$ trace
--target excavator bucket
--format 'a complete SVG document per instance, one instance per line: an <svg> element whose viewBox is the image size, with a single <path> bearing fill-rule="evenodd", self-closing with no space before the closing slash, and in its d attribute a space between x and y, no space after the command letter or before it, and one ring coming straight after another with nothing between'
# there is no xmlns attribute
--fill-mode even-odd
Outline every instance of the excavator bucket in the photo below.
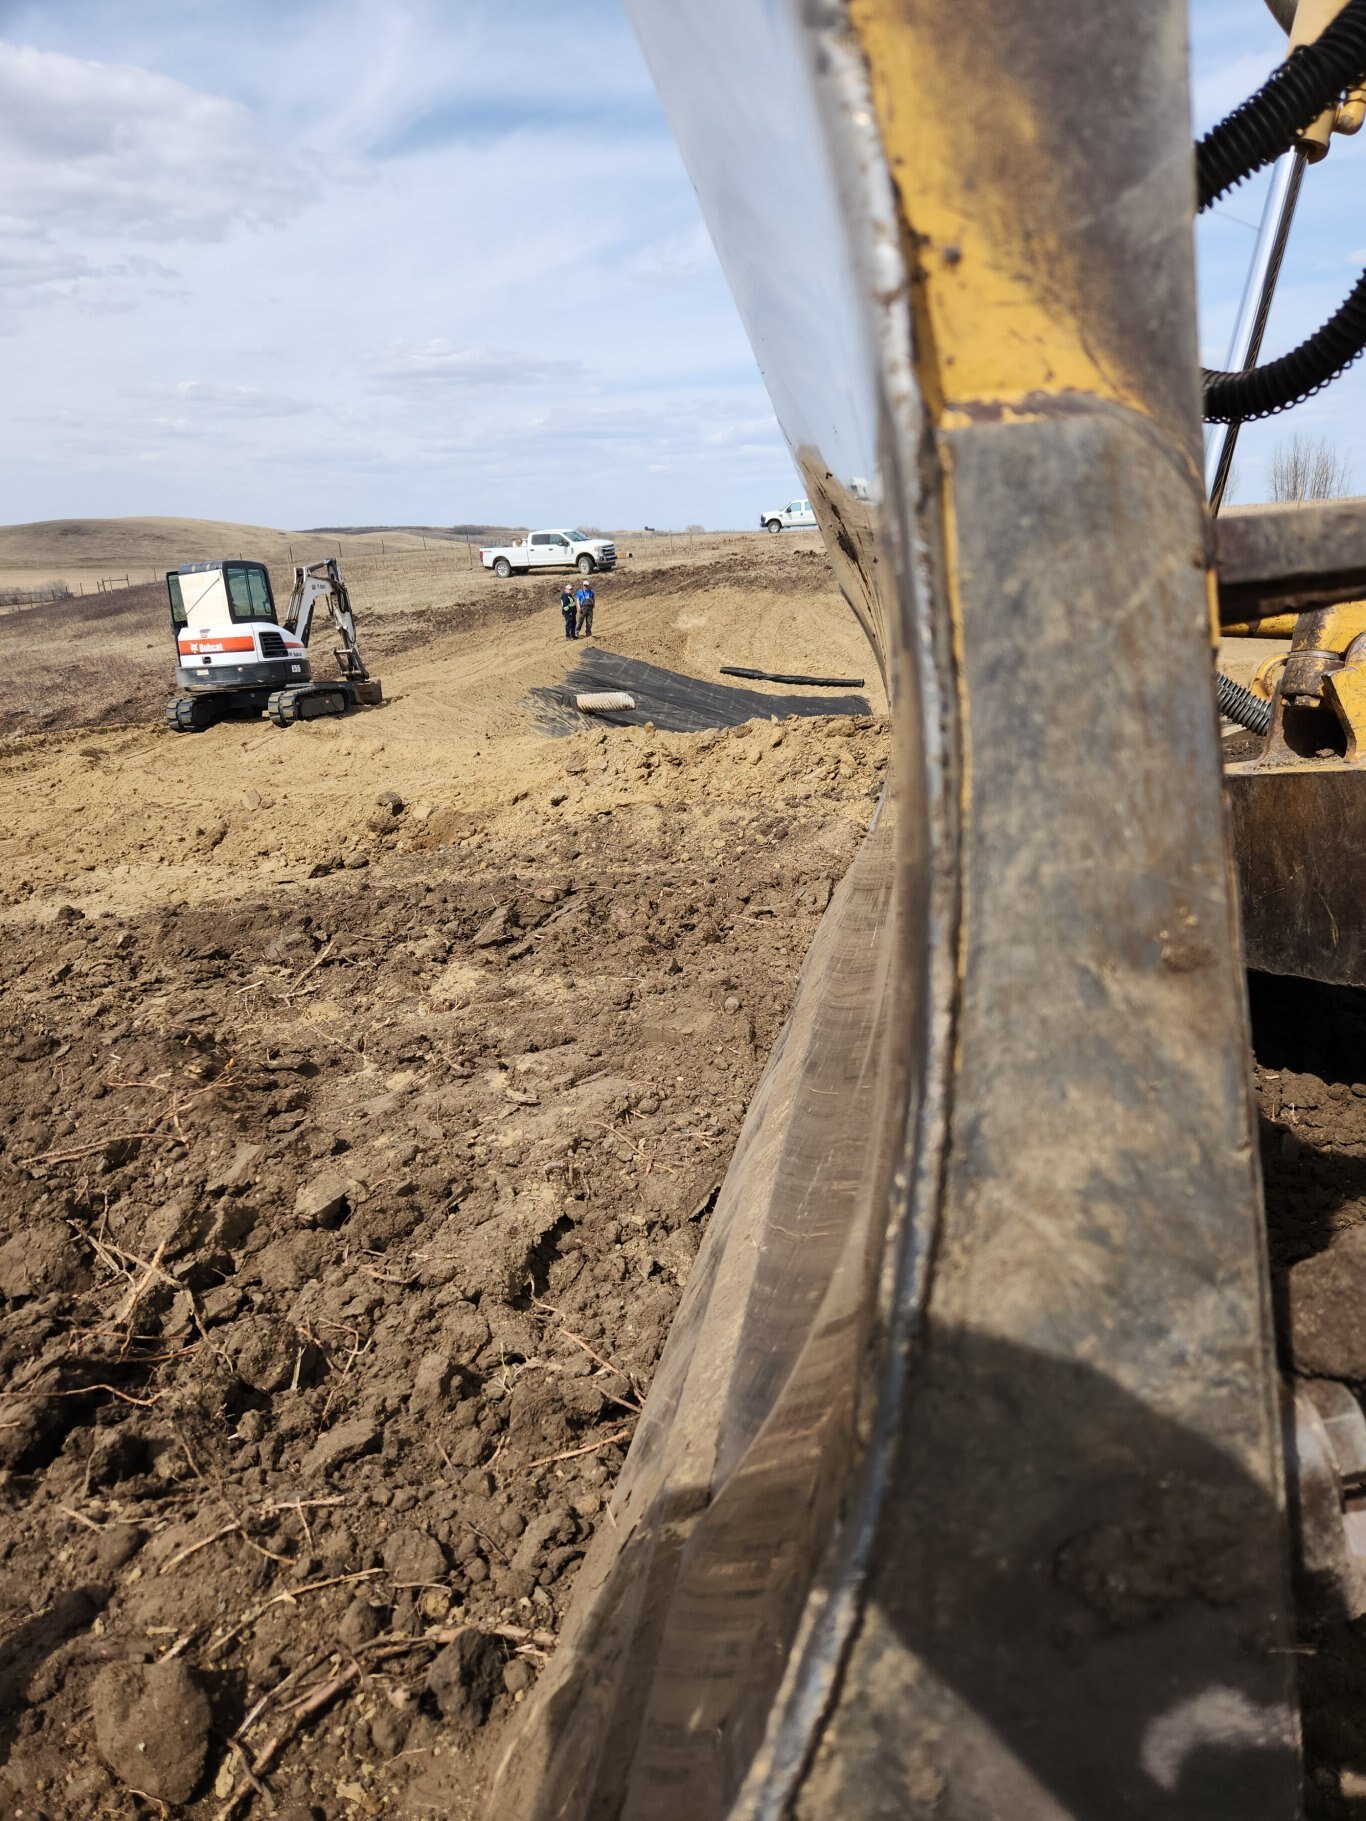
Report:
<svg viewBox="0 0 1366 1821"><path fill-rule="evenodd" d="M1247 1059L1248 1037L1211 660L1212 547L1201 477L1183 0L1071 8L1015 0L630 0L633 16L850 607L865 627L892 701L892 778L859 857L830 906L742 1135L611 1508L581 1573L563 1638L503 1762L488 1812L529 1821L904 1818L914 1821L1288 1821L1299 1799L1281 1451Z"/></svg>

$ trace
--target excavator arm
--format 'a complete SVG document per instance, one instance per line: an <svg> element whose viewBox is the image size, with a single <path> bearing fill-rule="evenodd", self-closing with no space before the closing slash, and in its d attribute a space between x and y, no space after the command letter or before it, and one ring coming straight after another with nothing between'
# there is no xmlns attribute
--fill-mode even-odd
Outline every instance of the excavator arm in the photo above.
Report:
<svg viewBox="0 0 1366 1821"><path fill-rule="evenodd" d="M361 656L349 593L336 560L330 559L310 565L295 565L293 588L284 621L285 630L293 632L305 646L309 646L314 614L319 605L324 606L341 640L335 654L343 676L351 681L364 682L370 677Z"/></svg>
<svg viewBox="0 0 1366 1821"><path fill-rule="evenodd" d="M271 698L266 711L277 726L285 727L306 720L343 713L352 706L376 706L383 700L380 682L371 677L361 656L349 593L335 558L294 567L294 584L282 624L308 647L315 614L320 605L327 613L340 641L333 649L339 673L336 679L311 682L277 691Z"/></svg>

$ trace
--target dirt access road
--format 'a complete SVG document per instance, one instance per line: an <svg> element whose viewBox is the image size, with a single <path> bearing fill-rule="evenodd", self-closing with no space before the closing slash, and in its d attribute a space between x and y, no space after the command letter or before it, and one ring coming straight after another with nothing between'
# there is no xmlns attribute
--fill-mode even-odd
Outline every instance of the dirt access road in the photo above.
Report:
<svg viewBox="0 0 1366 1821"><path fill-rule="evenodd" d="M79 688L60 687L70 612L57 607L38 712L58 731L13 737L0 750L0 1299L0 1813L18 1818L265 1815L268 1790L285 1816L474 1816L499 1736L553 1643L578 1560L605 1506L753 1086L788 1008L801 959L882 787L886 726L877 718L762 721L694 735L598 726L551 739L521 704L584 650L562 640L554 582L491 591L416 614L396 604L361 625L390 701L381 711L283 733L259 723L176 737L157 726L170 651L155 591L80 625ZM714 681L719 662L864 675L868 660L815 551L753 539L753 550L602 578L595 644ZM105 650L124 660L113 703L89 696Z"/></svg>

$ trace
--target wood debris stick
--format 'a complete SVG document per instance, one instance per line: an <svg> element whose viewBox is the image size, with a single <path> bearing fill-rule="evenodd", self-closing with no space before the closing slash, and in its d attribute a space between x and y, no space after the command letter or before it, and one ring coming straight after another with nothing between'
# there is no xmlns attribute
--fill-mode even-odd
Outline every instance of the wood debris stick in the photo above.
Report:
<svg viewBox="0 0 1366 1821"><path fill-rule="evenodd" d="M608 1436L569 1450L564 1451L527 1463L525 1471L530 1471L542 1466L578 1457L620 1442L629 1438L633 1432L633 1426L628 1426Z"/></svg>
<svg viewBox="0 0 1366 1821"><path fill-rule="evenodd" d="M218 1540L242 1529L241 1523L235 1520L218 1529L196 1542L183 1548L161 1565L159 1573L164 1574Z"/></svg>
<svg viewBox="0 0 1366 1821"><path fill-rule="evenodd" d="M336 937L334 936L324 943L312 961L296 978L284 996L286 1000L292 999L298 992L302 984L326 959L335 945Z"/></svg>
<svg viewBox="0 0 1366 1821"><path fill-rule="evenodd" d="M256 1622L268 1610L278 1604L296 1604L305 1596L333 1586L369 1579L385 1571L377 1567L323 1580L273 1594L249 1609L231 1626L211 1639L206 1647L206 1656L215 1657L232 1641Z"/></svg>
<svg viewBox="0 0 1366 1821"><path fill-rule="evenodd" d="M153 1408L159 1403L163 1393L158 1393L149 1398L139 1398L107 1383L99 1382L83 1386L43 1391L24 1391L15 1395L35 1399L49 1399L86 1396L95 1391L106 1392L120 1402L141 1408Z"/></svg>
<svg viewBox="0 0 1366 1821"><path fill-rule="evenodd" d="M164 1238L158 1245L152 1258L145 1267L141 1278L132 1284L119 1309L115 1312L113 1319L116 1324L130 1323L132 1316L143 1296L156 1280L167 1275L161 1271L161 1262L168 1242ZM131 1332L125 1342L125 1346L131 1343Z"/></svg>
<svg viewBox="0 0 1366 1821"><path fill-rule="evenodd" d="M320 1656L301 1666L258 1699L230 1740L248 1783L232 1793L218 1821L229 1821L251 1789L265 1796L260 1780L274 1764L284 1748L310 1719L363 1678L367 1665L426 1650L441 1650L469 1631L501 1638L542 1657L558 1643L554 1633L515 1626L457 1625L415 1637L390 1632L358 1647L347 1666L284 1703L285 1718L254 1755L246 1754L245 1735L271 1705L278 1705L285 1692L328 1658Z"/></svg>
<svg viewBox="0 0 1366 1821"><path fill-rule="evenodd" d="M63 1514L96 1533L101 1533L106 1527L73 1508L59 1503L58 1508Z"/></svg>
<svg viewBox="0 0 1366 1821"><path fill-rule="evenodd" d="M44 1164L70 1161L131 1142L157 1138L169 1139L171 1134L159 1132L155 1126L118 1134L64 1150L52 1150L14 1160L21 1165Z"/></svg>
<svg viewBox="0 0 1366 1821"><path fill-rule="evenodd" d="M587 1341L562 1325L558 1330L561 1335L583 1351L588 1357L605 1370L623 1379L630 1391L636 1391L632 1375L595 1351ZM629 1399L614 1398L610 1399L637 1414L642 1414L642 1406L634 1396ZM534 1306L558 1317L562 1313L539 1299L533 1299Z"/></svg>
<svg viewBox="0 0 1366 1821"><path fill-rule="evenodd" d="M228 1744L238 1761L242 1773L251 1789L263 1799L269 1809L273 1810L275 1804L265 1786L254 1772L248 1754L235 1737L229 1739Z"/></svg>
<svg viewBox="0 0 1366 1821"><path fill-rule="evenodd" d="M166 1107L155 1116L151 1125L63 1149L54 1149L14 1160L24 1166L64 1162L95 1154L126 1143L154 1139L167 1142L184 1135L179 1116L194 1101L221 1088L232 1070L230 1062L220 1076L212 1083L182 1095L171 1094ZM174 1134L161 1129L167 1119L174 1126ZM153 1084L129 1083L127 1087L149 1087Z"/></svg>

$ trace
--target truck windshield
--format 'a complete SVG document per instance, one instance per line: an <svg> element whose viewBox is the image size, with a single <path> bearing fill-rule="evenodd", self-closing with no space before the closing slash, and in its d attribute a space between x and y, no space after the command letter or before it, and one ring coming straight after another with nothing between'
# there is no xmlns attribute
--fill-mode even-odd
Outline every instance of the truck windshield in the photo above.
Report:
<svg viewBox="0 0 1366 1821"><path fill-rule="evenodd" d="M274 623L276 616L267 572L263 565L246 563L226 563L223 569L232 617L235 621L262 620Z"/></svg>
<svg viewBox="0 0 1366 1821"><path fill-rule="evenodd" d="M589 534L581 530L577 529L570 531L567 535L571 542L581 542L590 541Z"/></svg>

